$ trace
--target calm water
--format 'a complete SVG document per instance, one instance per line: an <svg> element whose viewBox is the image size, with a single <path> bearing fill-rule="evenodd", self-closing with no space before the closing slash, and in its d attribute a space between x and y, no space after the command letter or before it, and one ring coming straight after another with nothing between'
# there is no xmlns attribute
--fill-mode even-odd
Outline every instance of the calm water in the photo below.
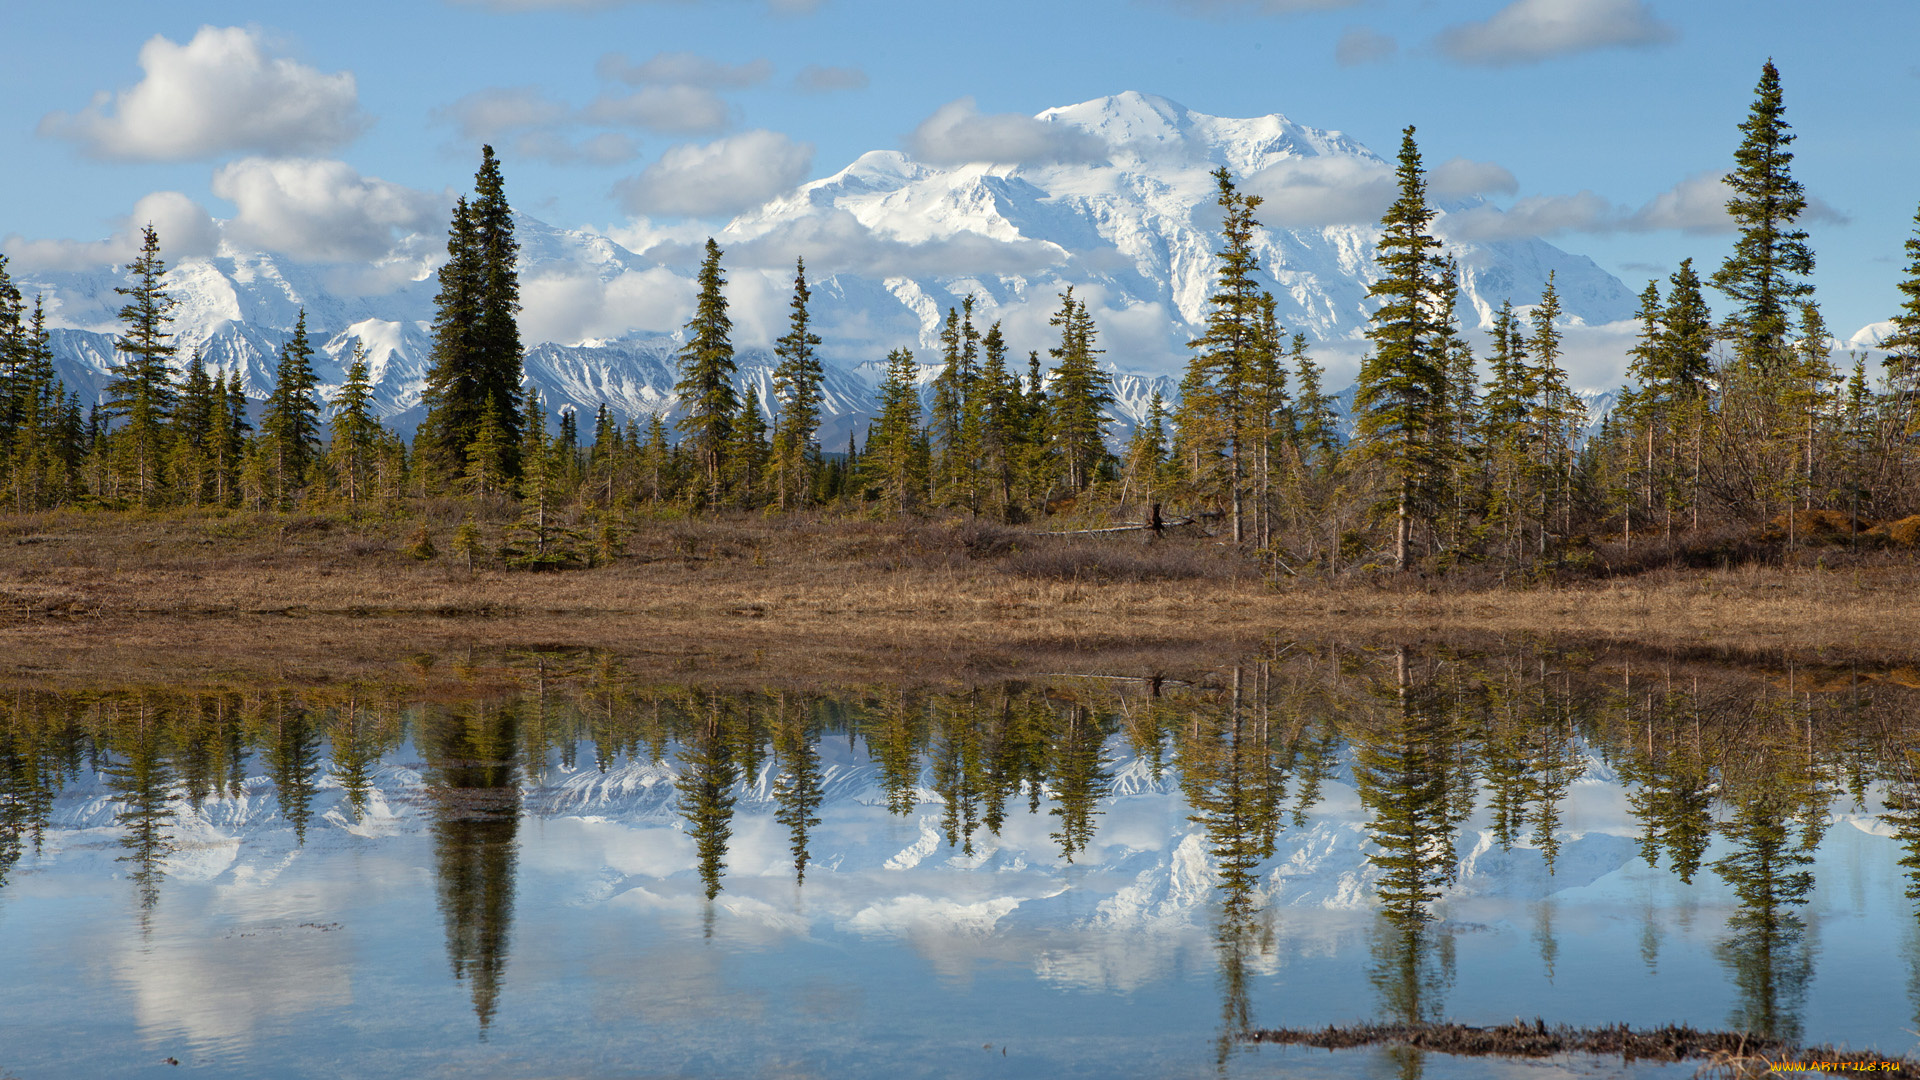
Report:
<svg viewBox="0 0 1920 1080"><path fill-rule="evenodd" d="M401 664L389 686L18 693L0 704L0 1077L129 1076L928 1076L1606 1076L1630 1072L1605 1062L1500 1063L1375 1050L1334 1054L1240 1044L1242 1030L1382 1019L1696 1025L1915 1053L1920 1013L1920 753L1909 733L1920 698L1897 673L1731 671L1568 657L1289 649L1194 682L1064 677L955 692L842 689L746 692L644 684L595 655L511 654L477 665Z"/></svg>

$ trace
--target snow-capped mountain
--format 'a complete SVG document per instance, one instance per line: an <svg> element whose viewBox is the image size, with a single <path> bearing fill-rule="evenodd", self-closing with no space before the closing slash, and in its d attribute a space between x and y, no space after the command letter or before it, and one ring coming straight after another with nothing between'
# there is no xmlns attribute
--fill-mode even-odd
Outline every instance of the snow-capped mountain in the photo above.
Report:
<svg viewBox="0 0 1920 1080"><path fill-rule="evenodd" d="M1047 319L1069 286L1090 306L1115 383L1121 437L1157 390L1170 401L1191 340L1202 326L1219 246L1216 169L1226 166L1244 190L1266 198L1254 247L1285 327L1352 354L1368 320L1378 209L1329 215L1330 201L1368 207L1391 187L1391 164L1351 138L1272 115L1245 119L1211 117L1158 97L1130 92L1040 113L1036 122L1074 150L1030 163L928 164L896 151L871 151L839 171L739 216L716 234L726 254L742 380L770 399L771 340L783 332L794 258L805 257L829 374L823 444L835 448L866 422L887 351L905 345L930 361L947 311L972 295L976 325L1002 323L1015 363L1054 341ZM276 354L303 308L320 351L315 365L325 394L337 389L356 344L367 350L379 408L404 435L418 419L437 281L424 237L375 265L304 265L273 254L235 251L175 261L168 273L181 366L196 347L220 371L241 370L256 399L269 393ZM593 231L563 229L518 216L528 373L552 409L592 413L604 401L622 421L672 407L679 328L690 314L698 249L667 233L625 235L630 247ZM1530 305L1552 272L1570 320L1595 326L1631 317L1635 297L1593 262L1534 239L1448 243L1460 264L1463 306L1484 321L1504 300ZM49 272L18 265L13 272L27 294L46 293L62 377L85 398L98 394L108 374L123 276L113 267ZM1485 208L1477 195L1435 188L1441 232L1448 214Z"/></svg>

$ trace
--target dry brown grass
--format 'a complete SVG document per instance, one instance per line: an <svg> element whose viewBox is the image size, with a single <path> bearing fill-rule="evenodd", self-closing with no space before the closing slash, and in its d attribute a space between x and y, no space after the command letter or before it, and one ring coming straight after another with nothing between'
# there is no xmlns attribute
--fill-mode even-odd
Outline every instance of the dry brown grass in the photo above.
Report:
<svg viewBox="0 0 1920 1080"><path fill-rule="evenodd" d="M1884 559L1839 570L1791 566L1660 572L1575 586L1512 591L1393 576L1270 584L1208 539L1045 536L975 523L905 524L754 517L633 522L622 559L590 571L518 574L482 564L471 574L445 550L456 515L436 524L441 557L422 563L400 553L412 521L261 515L112 516L62 513L0 519L0 664L18 674L113 666L342 672L416 652L521 644L610 646L660 669L812 668L823 674L861 675L934 666L1013 671L1109 650L1225 659L1279 636L1413 639L1471 635L1577 638L1658 648L1704 648L1769 655L1911 660L1916 572L1905 559ZM482 521L495 544L501 522Z"/></svg>

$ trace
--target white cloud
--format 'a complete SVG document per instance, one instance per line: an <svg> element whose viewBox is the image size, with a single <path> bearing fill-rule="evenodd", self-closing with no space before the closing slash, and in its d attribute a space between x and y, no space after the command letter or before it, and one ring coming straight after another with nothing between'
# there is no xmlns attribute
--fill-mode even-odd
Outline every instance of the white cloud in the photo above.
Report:
<svg viewBox="0 0 1920 1080"><path fill-rule="evenodd" d="M170 265L183 258L212 255L218 250L221 236L219 226L205 208L180 192L161 191L140 198L130 214L120 220L113 236L96 242L49 239L30 240L11 234L0 247L21 267L45 271L76 271L128 263L138 254L142 241L142 229L152 224L161 243L163 260Z"/></svg>
<svg viewBox="0 0 1920 1080"><path fill-rule="evenodd" d="M860 90L868 87L870 80L865 71L857 67L808 65L797 74L794 81L795 89L809 93L822 93L845 90Z"/></svg>
<svg viewBox="0 0 1920 1080"><path fill-rule="evenodd" d="M475 142L492 142L511 132L532 128L547 128L566 122L570 112L568 105L548 98L536 87L496 88L475 91L434 112L435 120L455 124L464 139Z"/></svg>
<svg viewBox="0 0 1920 1080"><path fill-rule="evenodd" d="M1289 159L1247 177L1244 186L1249 193L1261 196L1264 202L1255 215L1266 226L1288 228L1377 222L1394 198L1397 190L1392 169L1385 165L1341 156Z"/></svg>
<svg viewBox="0 0 1920 1080"><path fill-rule="evenodd" d="M1518 189L1517 180L1509 170L1495 163L1471 161L1463 158L1453 158L1431 169L1428 174L1428 191L1435 198L1452 199L1489 194L1515 194Z"/></svg>
<svg viewBox="0 0 1920 1080"><path fill-rule="evenodd" d="M1447 214L1436 223L1436 230L1451 239L1465 241L1487 241L1544 236L1567 231L1605 232L1617 227L1622 219L1620 210L1597 194L1585 190L1569 196L1532 196L1518 200L1504 211L1488 206L1479 206L1460 212Z"/></svg>
<svg viewBox="0 0 1920 1080"><path fill-rule="evenodd" d="M774 70L771 62L762 58L738 65L729 65L711 58L688 52L662 52L637 65L632 64L620 53L608 53L598 61L597 70L601 77L633 84L678 85L718 89L743 89L766 81Z"/></svg>
<svg viewBox="0 0 1920 1080"><path fill-rule="evenodd" d="M638 144L629 136L616 132L605 132L574 142L558 132L548 131L531 131L515 137L510 144L514 156L525 159L542 159L558 164L614 165L630 161L638 156Z"/></svg>
<svg viewBox="0 0 1920 1080"><path fill-rule="evenodd" d="M971 96L941 106L908 137L907 144L912 157L929 164L950 165L983 162L1002 164L1035 164L1106 161L1109 151L1104 143L1088 133L1019 114L982 115Z"/></svg>
<svg viewBox="0 0 1920 1080"><path fill-rule="evenodd" d="M1692 175L1633 210L1615 205L1590 190L1562 196L1531 196L1519 200L1504 210L1488 205L1446 215L1435 226L1449 238L1470 242L1550 235L1562 232L1608 233L1671 230L1703 235L1731 233L1737 226L1725 207L1733 191L1726 185L1724 174L1714 172ZM1809 197L1802 223L1844 224L1850 219L1816 197Z"/></svg>
<svg viewBox="0 0 1920 1080"><path fill-rule="evenodd" d="M520 325L524 340L572 343L591 338L617 337L632 331L670 332L678 328L692 310L695 290L692 281L659 267L624 273L605 281L590 267L569 267L524 278L521 282L522 311Z"/></svg>
<svg viewBox="0 0 1920 1080"><path fill-rule="evenodd" d="M1488 19L1448 27L1435 39L1441 53L1461 63L1494 67L1536 63L1552 57L1610 47L1635 47L1671 42L1678 34L1671 26L1656 19L1645 0L1516 0Z"/></svg>
<svg viewBox="0 0 1920 1080"><path fill-rule="evenodd" d="M290 154L325 151L352 141L368 123L358 107L356 81L351 71L327 74L289 59L268 57L259 38L251 29L203 26L185 46L159 35L151 39L140 49L139 63L145 74L139 83L115 95L97 94L91 105L75 114L49 113L39 124L40 134L78 141L88 153L107 158L134 160L187 160L239 151Z"/></svg>
<svg viewBox="0 0 1920 1080"><path fill-rule="evenodd" d="M754 206L801 183L811 167L813 145L794 142L783 134L766 130L753 130L706 144L675 146L636 176L617 184L615 192L630 213L702 216L734 212Z"/></svg>
<svg viewBox="0 0 1920 1080"><path fill-rule="evenodd" d="M747 239L727 242L729 264L778 270L790 267L795 256L805 257L813 275L852 274L875 280L893 277L955 277L1036 274L1065 261L1065 253L1055 245L1027 239L1004 241L969 232L909 243L877 233L843 208L827 208L782 223L775 228ZM673 261L697 260L697 251L674 252Z"/></svg>
<svg viewBox="0 0 1920 1080"><path fill-rule="evenodd" d="M1397 40L1391 35L1383 34L1366 27L1354 27L1343 33L1336 46L1335 54L1336 62L1343 68L1384 61L1395 55L1398 50Z"/></svg>
<svg viewBox="0 0 1920 1080"><path fill-rule="evenodd" d="M693 86L672 85L668 86L646 86L629 95L603 95L587 106L580 115L585 122L610 126L628 126L670 134L709 134L725 129L731 119L727 105L710 90Z"/></svg>
<svg viewBox="0 0 1920 1080"><path fill-rule="evenodd" d="M1723 173L1714 172L1697 174L1683 180L1671 189L1656 196L1627 218L1623 226L1632 231L1649 231L1670 229L1699 234L1727 233L1734 230L1733 220L1726 210L1726 203L1733 193L1726 185Z"/></svg>
<svg viewBox="0 0 1920 1080"><path fill-rule="evenodd" d="M435 112L435 119L456 126L463 141L501 144L519 158L547 160L559 164L610 165L632 160L639 153L635 140L626 134L605 132L576 141L565 130L578 124L662 126L691 123L725 126L726 107L707 91L688 88L652 88L627 98L603 98L578 111L532 87L480 89ZM667 130L711 130L707 127L667 126Z"/></svg>
<svg viewBox="0 0 1920 1080"><path fill-rule="evenodd" d="M311 261L372 260L387 254L401 236L445 227L447 198L362 175L343 162L326 160L248 158L221 167L212 178L215 194L234 203L238 212L226 227L228 242L237 247L269 250Z"/></svg>

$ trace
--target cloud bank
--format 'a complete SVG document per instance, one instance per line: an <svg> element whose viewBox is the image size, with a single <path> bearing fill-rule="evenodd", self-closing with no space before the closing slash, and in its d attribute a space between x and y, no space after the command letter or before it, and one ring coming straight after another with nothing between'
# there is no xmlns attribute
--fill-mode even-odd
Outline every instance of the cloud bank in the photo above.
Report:
<svg viewBox="0 0 1920 1080"><path fill-rule="evenodd" d="M906 141L911 156L923 162L938 165L981 163L1017 165L1105 162L1110 151L1102 141L1086 132L1019 114L980 114L972 97L965 97L942 106L916 128Z"/></svg>
<svg viewBox="0 0 1920 1080"><path fill-rule="evenodd" d="M269 56L257 34L249 29L203 26L185 46L158 35L140 48L141 81L116 95L100 94L80 113L50 113L39 122L39 134L75 141L89 155L116 160L169 161L192 160L246 151L280 155L324 152L351 142L369 123L358 107L356 80L350 71L326 74L290 59Z"/></svg>
<svg viewBox="0 0 1920 1080"><path fill-rule="evenodd" d="M1442 30L1435 42L1442 54L1462 64L1501 67L1537 63L1554 57L1613 47L1642 47L1670 42L1678 36L1673 27L1656 19L1645 0L1516 0L1486 20L1461 24Z"/></svg>

